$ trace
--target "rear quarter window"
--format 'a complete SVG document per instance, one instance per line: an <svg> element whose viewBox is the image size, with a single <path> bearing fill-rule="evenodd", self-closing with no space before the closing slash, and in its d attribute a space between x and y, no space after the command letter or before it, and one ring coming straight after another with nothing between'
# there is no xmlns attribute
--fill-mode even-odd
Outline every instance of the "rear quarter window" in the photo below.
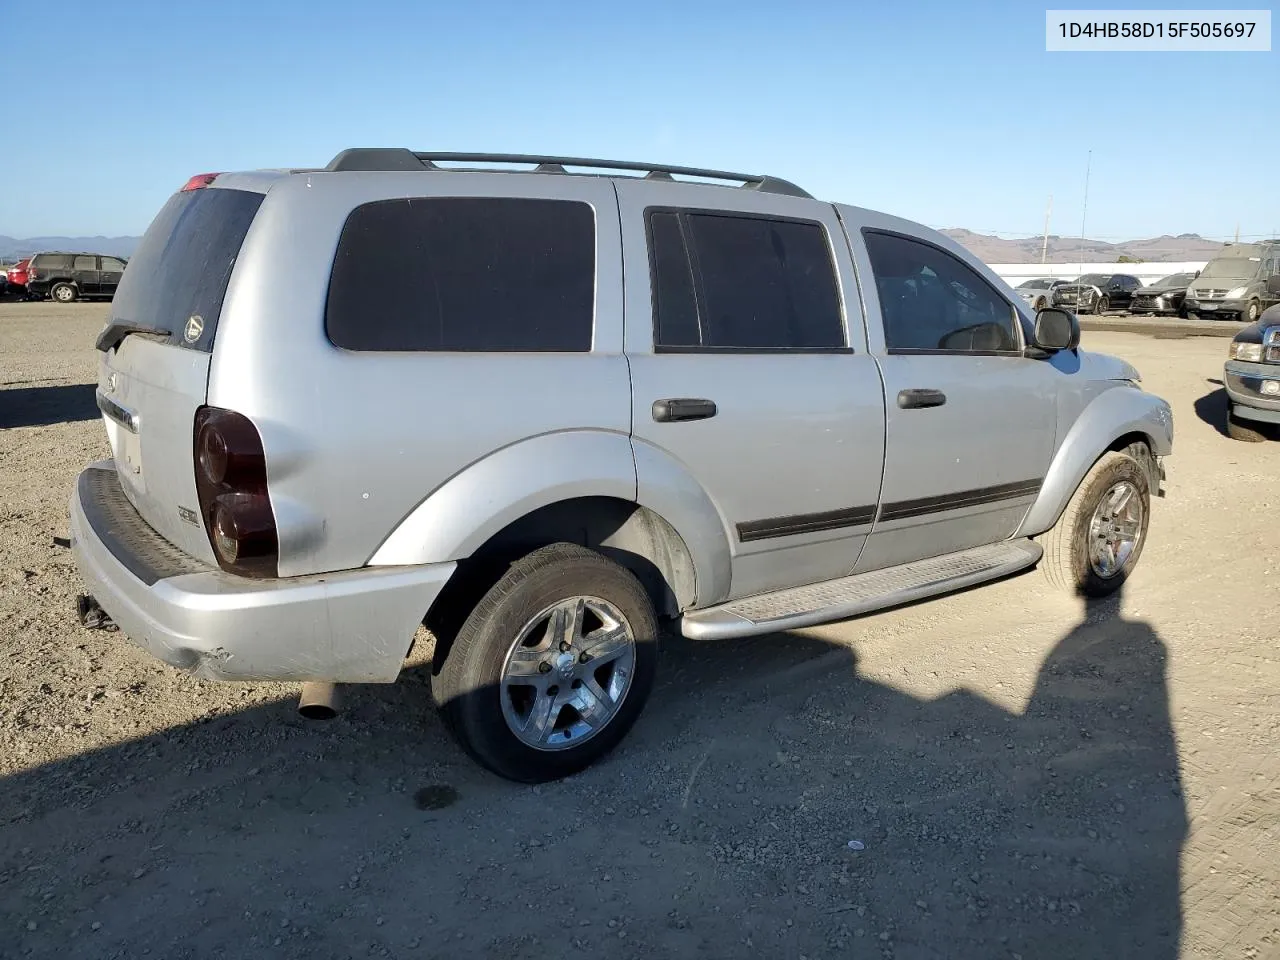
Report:
<svg viewBox="0 0 1280 960"><path fill-rule="evenodd" d="M355 351L585 352L591 349L594 315L595 261L595 222L593 209L584 202L525 198L411 198L371 202L354 208L343 226L330 279L325 319L327 336L335 346Z"/></svg>

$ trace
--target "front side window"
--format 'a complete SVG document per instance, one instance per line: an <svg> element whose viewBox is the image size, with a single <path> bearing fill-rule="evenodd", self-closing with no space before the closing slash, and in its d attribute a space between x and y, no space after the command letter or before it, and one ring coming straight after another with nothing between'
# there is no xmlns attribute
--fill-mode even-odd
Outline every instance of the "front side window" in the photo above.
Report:
<svg viewBox="0 0 1280 960"><path fill-rule="evenodd" d="M591 350L594 316L595 274L595 222L593 208L584 202L525 198L400 198L356 206L343 227L330 277L325 330L336 347L365 351L582 352Z"/></svg>
<svg viewBox="0 0 1280 960"><path fill-rule="evenodd" d="M123 272L125 265L122 261L112 257L102 257L102 270L110 272Z"/></svg>
<svg viewBox="0 0 1280 960"><path fill-rule="evenodd" d="M937 247L905 237L873 231L863 231L879 297L887 347L892 352L1010 352L1019 350L1015 309L969 266Z"/></svg>
<svg viewBox="0 0 1280 960"><path fill-rule="evenodd" d="M825 229L815 222L730 213L655 209L647 212L656 350L805 351L816 352L845 349L846 341L838 285Z"/></svg>

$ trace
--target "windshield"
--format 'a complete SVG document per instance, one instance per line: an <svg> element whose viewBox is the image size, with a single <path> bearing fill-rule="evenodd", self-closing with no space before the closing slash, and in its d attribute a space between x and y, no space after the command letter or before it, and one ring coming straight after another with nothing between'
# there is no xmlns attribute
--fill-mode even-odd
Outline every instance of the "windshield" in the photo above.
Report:
<svg viewBox="0 0 1280 960"><path fill-rule="evenodd" d="M1086 274L1071 282L1077 284L1098 286L1105 285L1109 278L1109 275L1095 274Z"/></svg>
<svg viewBox="0 0 1280 960"><path fill-rule="evenodd" d="M1163 289L1176 289L1188 287L1195 278L1194 274L1176 274L1159 280L1151 286Z"/></svg>
<svg viewBox="0 0 1280 960"><path fill-rule="evenodd" d="M1031 279L1019 284L1018 289L1047 289L1050 285L1052 281L1045 279Z"/></svg>
<svg viewBox="0 0 1280 960"><path fill-rule="evenodd" d="M1224 259L1211 260L1201 273L1200 278L1246 279L1252 278L1258 268L1259 261L1240 258Z"/></svg>

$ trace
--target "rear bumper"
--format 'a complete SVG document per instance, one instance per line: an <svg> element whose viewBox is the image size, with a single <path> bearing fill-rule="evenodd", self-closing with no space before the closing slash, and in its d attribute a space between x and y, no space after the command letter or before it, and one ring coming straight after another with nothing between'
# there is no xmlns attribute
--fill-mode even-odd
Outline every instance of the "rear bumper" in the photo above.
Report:
<svg viewBox="0 0 1280 960"><path fill-rule="evenodd" d="M179 553L144 522L120 492L111 461L94 464L81 473L69 505L73 554L89 591L127 637L158 659L203 679L362 682L393 682L399 673L415 631L456 567L453 563L362 569L302 577L259 580L230 575Z"/></svg>

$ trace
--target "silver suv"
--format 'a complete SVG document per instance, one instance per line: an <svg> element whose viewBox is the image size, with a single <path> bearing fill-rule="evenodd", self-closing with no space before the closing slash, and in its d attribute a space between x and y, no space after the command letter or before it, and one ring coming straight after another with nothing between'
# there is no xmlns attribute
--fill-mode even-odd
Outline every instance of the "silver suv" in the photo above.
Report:
<svg viewBox="0 0 1280 960"><path fill-rule="evenodd" d="M661 620L691 638L727 639L803 627L944 593L1040 565L1055 585L1094 597L1116 591L1138 561L1172 441L1171 411L1124 361L1079 350L1075 316L1053 308L1038 312L955 241L911 221L816 199L779 178L597 160L351 149L324 168L196 176L161 209L129 265L100 338L100 404L114 457L86 468L70 501L75 556L93 597L130 638L166 662L205 678L304 681L304 697L322 712L332 683L395 681L423 622L435 637L432 688L449 726L475 759L508 778L537 782L577 772L610 750L634 723L654 683Z"/></svg>

